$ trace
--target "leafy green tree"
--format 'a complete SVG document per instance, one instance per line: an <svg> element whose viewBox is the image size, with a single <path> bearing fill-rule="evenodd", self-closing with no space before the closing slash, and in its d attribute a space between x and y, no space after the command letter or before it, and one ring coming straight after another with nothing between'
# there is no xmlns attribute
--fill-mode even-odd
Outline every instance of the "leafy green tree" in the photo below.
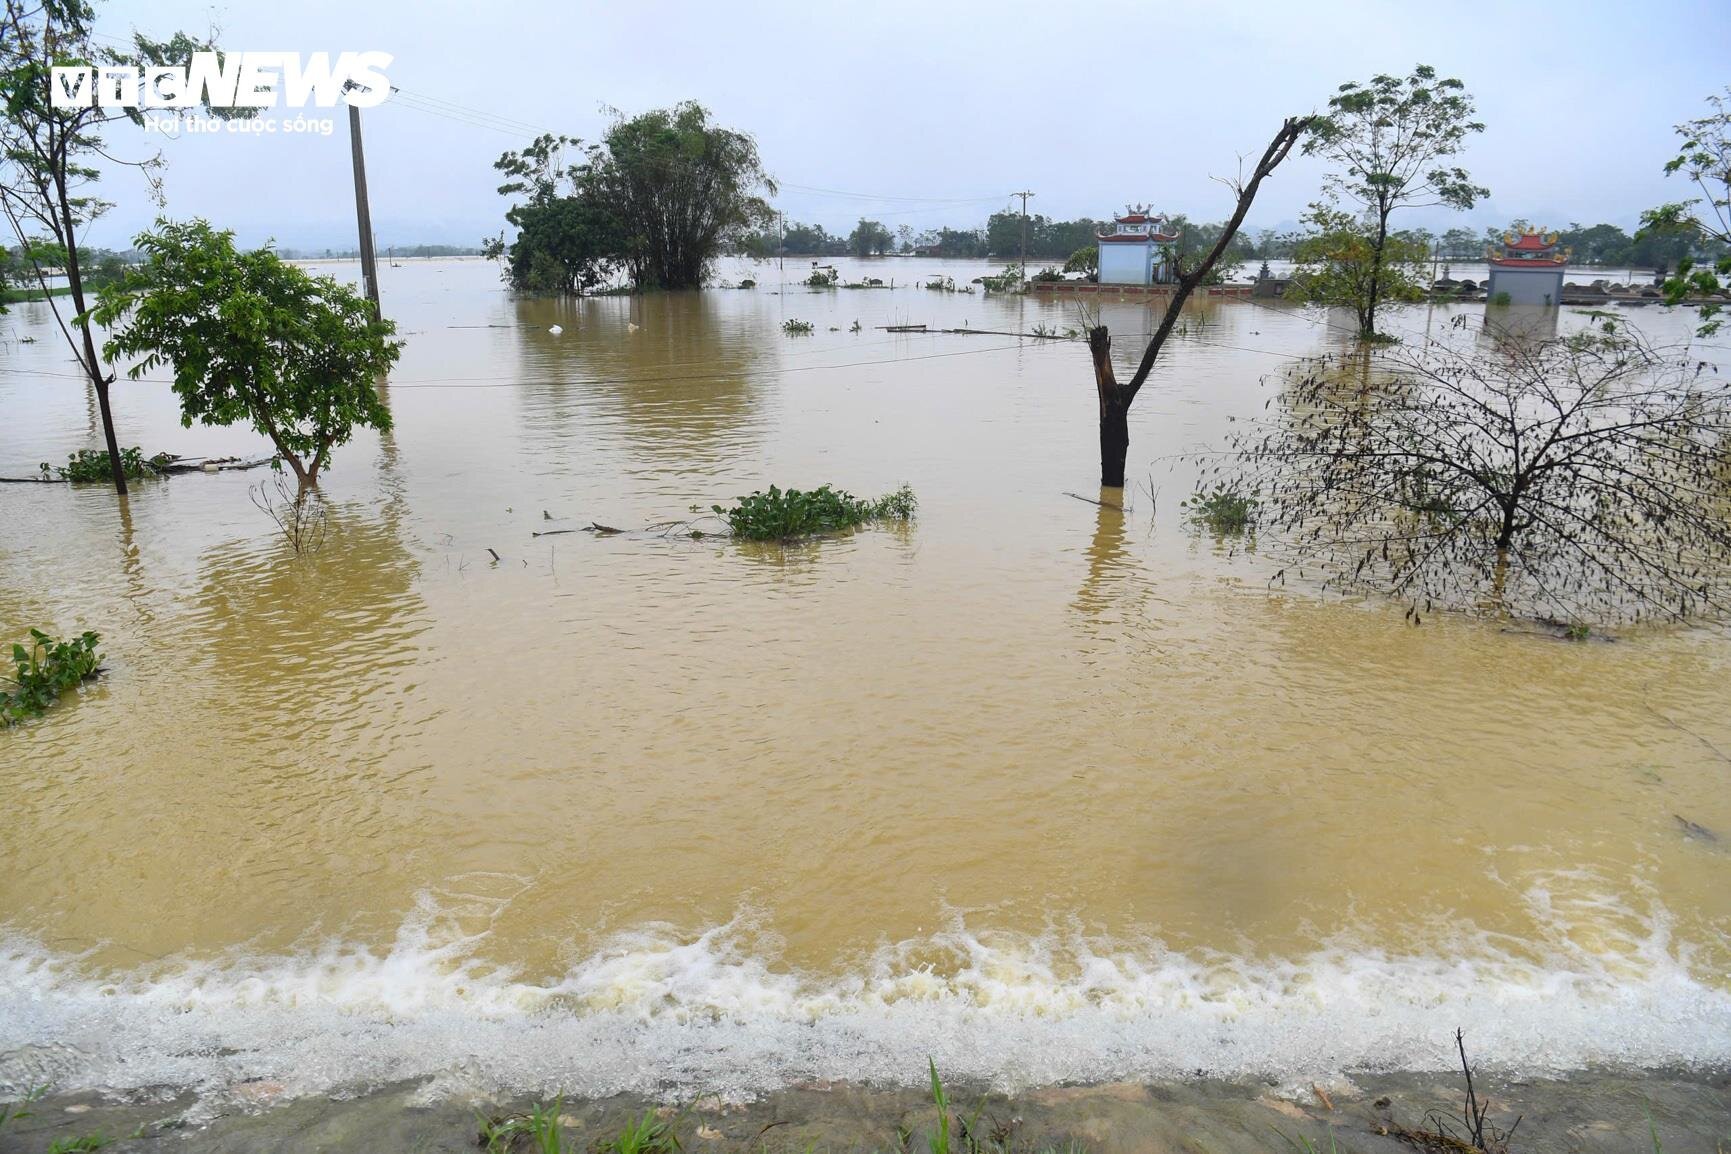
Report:
<svg viewBox="0 0 1731 1154"><path fill-rule="evenodd" d="M1716 283L1716 274L1711 267L1699 268L1694 267L1693 256L1701 244L1703 233L1698 223L1687 219L1672 219L1662 213L1644 214L1642 227L1637 231L1630 249L1629 258L1632 265L1656 270L1662 274L1682 269L1669 279L1687 280L1691 286L1700 273L1715 279L1704 283Z"/></svg>
<svg viewBox="0 0 1731 1154"><path fill-rule="evenodd" d="M832 236L820 225L807 225L794 222L787 225L781 238L782 251L794 255L838 255L845 250L846 242Z"/></svg>
<svg viewBox="0 0 1731 1154"><path fill-rule="evenodd" d="M587 192L582 185L583 168L563 163L564 150L581 145L575 138L548 134L538 137L521 151L504 153L493 166L509 179L497 189L501 195L523 198L506 211L506 220L518 229L516 238L507 246L500 240L487 251L490 256L503 261L503 275L514 290L579 294L605 281L622 260L627 242L619 222L603 199Z"/></svg>
<svg viewBox="0 0 1731 1154"><path fill-rule="evenodd" d="M1444 231L1440 240L1443 258L1453 260L1471 260L1483 257L1483 241L1469 229L1457 227Z"/></svg>
<svg viewBox="0 0 1731 1154"><path fill-rule="evenodd" d="M1611 224L1602 223L1588 227L1572 222L1568 229L1562 231L1559 240L1572 249L1572 260L1577 263L1591 265L1614 265L1629 262L1632 256L1633 241L1623 229Z"/></svg>
<svg viewBox="0 0 1731 1154"><path fill-rule="evenodd" d="M1226 228L1226 224L1215 222L1192 222L1183 213L1168 216L1168 224L1179 235L1171 250L1176 274L1181 277L1198 264L1202 257L1213 249ZM1254 252L1249 238L1234 233L1220 258L1212 267L1202 283L1209 285L1222 284L1239 274L1247 257Z"/></svg>
<svg viewBox="0 0 1731 1154"><path fill-rule="evenodd" d="M193 51L211 50L211 45L180 33L162 42L135 32L127 50L97 47L93 30L95 8L86 0L0 0L0 101L6 109L0 120L0 207L81 370L95 392L115 488L124 495L126 486L108 392L114 378L101 360L87 318L87 276L80 239L89 225L112 206L92 191L102 173L98 165L129 167L144 177L151 197L161 203L161 155L130 163L117 160L105 143L103 131L120 120L142 125L143 115L136 109L95 104L55 108L50 97L51 70L57 66L96 66L147 67L186 63ZM72 316L64 316L49 289L49 270L65 273ZM251 116L253 109L205 108L222 117ZM47 263L46 254L54 254L59 263Z"/></svg>
<svg viewBox="0 0 1731 1154"><path fill-rule="evenodd" d="M1675 127L1682 141L1678 155L1665 165L1667 175L1684 174L1702 194L1697 198L1658 207L1643 214L1638 241L1645 236L1688 235L1714 242L1719 250L1711 263L1697 264L1689 252L1678 257L1676 271L1664 284L1665 299L1674 305L1688 297L1716 295L1731 286L1731 185L1731 85L1723 95L1715 93L1706 99L1712 113ZM1710 301L1700 305L1700 336L1717 333L1722 304Z"/></svg>
<svg viewBox="0 0 1731 1154"><path fill-rule="evenodd" d="M1384 298L1382 271L1390 234L1390 216L1399 209L1440 205L1466 210L1489 191L1472 183L1466 170L1447 162L1463 150L1470 135L1484 131L1484 125L1472 119L1475 105L1459 79L1439 78L1432 67L1420 64L1405 78L1379 74L1367 84L1345 83L1329 102L1329 112L1318 118L1304 149L1340 166L1328 179L1327 191L1361 206L1370 218L1372 247L1365 307L1360 316L1361 332L1367 336L1375 333L1377 311Z"/></svg>
<svg viewBox="0 0 1731 1154"><path fill-rule="evenodd" d="M1374 226L1361 214L1355 214L1321 203L1312 205L1304 219L1307 228L1295 245L1293 257L1298 265L1283 295L1287 300L1353 309L1361 334L1373 339L1375 330L1368 322L1373 299L1403 301L1422 300L1424 290L1423 265L1430 255L1428 248L1421 242L1395 234L1385 237L1379 259Z"/></svg>
<svg viewBox="0 0 1731 1154"><path fill-rule="evenodd" d="M1070 221L1051 221L1038 233L1038 246L1030 242L1029 257L1054 258L1064 258L1084 246L1097 246L1097 237L1103 226L1100 222L1087 218L1080 218Z"/></svg>
<svg viewBox="0 0 1731 1154"><path fill-rule="evenodd" d="M935 254L944 257L980 257L988 255L989 248L986 236L981 230L962 230L943 227L938 231L934 244Z"/></svg>
<svg viewBox="0 0 1731 1154"><path fill-rule="evenodd" d="M775 183L762 166L754 139L747 134L715 125L703 105L689 101L629 118L617 116L600 145L592 146L581 176L583 193L599 198L620 225L625 243L623 259L636 288L684 289L700 287L713 258L752 227L763 227L773 220L773 212L758 192L775 193Z"/></svg>
<svg viewBox="0 0 1731 1154"><path fill-rule="evenodd" d="M1077 249L1067 258L1063 267L1063 272L1079 272L1087 274L1092 278L1098 275L1099 245L1095 243Z"/></svg>
<svg viewBox="0 0 1731 1154"><path fill-rule="evenodd" d="M1087 244L1095 243L1100 224L1084 217L1071 221L1055 221L1043 215L1033 214L1026 219L1026 253L1029 258L1063 258ZM986 255L1009 258L1021 254L1023 239L1023 218L1019 212L1006 211L990 214L985 231Z"/></svg>
<svg viewBox="0 0 1731 1154"><path fill-rule="evenodd" d="M986 245L988 254L1001 257L1012 257L1020 253L1024 231L1023 217L1019 212L1006 211L993 213L988 218L986 226ZM1028 218L1027 225L1028 252L1032 256L1036 251L1041 231L1051 223L1044 217L1037 214Z"/></svg>
<svg viewBox="0 0 1731 1154"><path fill-rule="evenodd" d="M861 218L857 226L848 237L848 248L855 257L882 256L894 246L894 236L882 223Z"/></svg>
<svg viewBox="0 0 1731 1154"><path fill-rule="evenodd" d="M401 348L392 321L375 318L365 298L331 278L310 275L266 248L243 253L235 248L232 232L215 230L202 219L183 224L163 221L135 239L144 261L102 294L93 317L113 332L104 349L108 357L142 356L128 374L134 378L165 363L172 367L183 423L228 426L246 419L271 442L304 489L315 485L332 449L348 441L358 426L389 430L392 418L378 395L374 381L397 361Z"/></svg>
<svg viewBox="0 0 1731 1154"><path fill-rule="evenodd" d="M20 250L0 244L0 312L4 312L6 290L25 285L33 275L32 269Z"/></svg>

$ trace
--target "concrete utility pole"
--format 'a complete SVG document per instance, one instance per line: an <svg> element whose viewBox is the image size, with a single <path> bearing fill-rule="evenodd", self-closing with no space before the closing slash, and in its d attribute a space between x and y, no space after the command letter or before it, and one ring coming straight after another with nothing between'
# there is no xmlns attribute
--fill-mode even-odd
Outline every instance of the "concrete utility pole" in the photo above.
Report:
<svg viewBox="0 0 1731 1154"><path fill-rule="evenodd" d="M365 294L371 305L375 319L382 317L372 228L367 190L360 113L359 108L350 102L348 110L359 239L359 249ZM360 87L351 80L344 84L345 92Z"/></svg>
<svg viewBox="0 0 1731 1154"><path fill-rule="evenodd" d="M1027 200L1036 194L1031 191L1012 192L1011 196L1021 198L1022 204L1021 214L1022 220L1020 259L1020 276L1022 283L1026 282L1026 247L1028 216L1027 211Z"/></svg>

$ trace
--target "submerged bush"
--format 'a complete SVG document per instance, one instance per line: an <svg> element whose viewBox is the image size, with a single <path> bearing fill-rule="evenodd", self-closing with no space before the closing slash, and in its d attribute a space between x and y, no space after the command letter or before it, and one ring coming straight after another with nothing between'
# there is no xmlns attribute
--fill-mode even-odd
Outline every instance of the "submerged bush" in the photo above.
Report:
<svg viewBox="0 0 1731 1154"><path fill-rule="evenodd" d="M100 661L98 650L99 634L88 631L71 641L57 641L39 630L31 629L31 645L13 644L11 653L17 674L11 691L0 689L0 726L9 726L41 713L57 702L62 693L96 674Z"/></svg>
<svg viewBox="0 0 1731 1154"><path fill-rule="evenodd" d="M1211 491L1199 490L1188 500L1180 504L1191 523L1219 534L1236 533L1241 532L1252 524L1255 518L1257 502L1254 497L1227 484L1219 484Z"/></svg>
<svg viewBox="0 0 1731 1154"><path fill-rule="evenodd" d="M738 499L733 507L712 506L714 511L727 519L734 536L755 540L781 540L851 528L874 521L910 519L918 503L910 487L905 484L893 492L873 500L860 499L826 484L813 491L781 490L775 486Z"/></svg>
<svg viewBox="0 0 1731 1154"><path fill-rule="evenodd" d="M813 333L815 327L813 323L795 318L791 318L783 322L782 329L787 335L801 335Z"/></svg>
<svg viewBox="0 0 1731 1154"><path fill-rule="evenodd" d="M54 466L47 462L41 463L40 470L45 476L56 475L62 480L74 482L109 482L112 476L109 453L105 450L93 450L85 449L69 454L67 466ZM157 474L156 459L146 460L138 446L121 449L121 463L124 474L129 479L139 479Z"/></svg>

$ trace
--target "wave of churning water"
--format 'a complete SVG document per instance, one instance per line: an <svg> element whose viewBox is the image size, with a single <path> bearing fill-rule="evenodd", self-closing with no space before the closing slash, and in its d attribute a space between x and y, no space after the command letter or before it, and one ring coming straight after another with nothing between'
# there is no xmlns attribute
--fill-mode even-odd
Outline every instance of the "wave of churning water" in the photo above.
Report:
<svg viewBox="0 0 1731 1154"><path fill-rule="evenodd" d="M289 1094L337 1091L397 1080L429 1079L427 1094L555 1093L601 1096L625 1091L746 1097L800 1080L839 1079L889 1084L918 1082L930 1055L949 1078L1015 1089L1039 1084L1212 1075L1293 1081L1365 1069L1444 1069L1453 1065L1452 1030L1465 1027L1476 1059L1494 1067L1543 1074L1597 1065L1731 1065L1731 988L1699 974L1660 910L1601 953L1572 944L1567 919L1536 889L1528 900L1557 921L1545 944L1512 952L1487 935L1464 935L1455 948L1423 957L1334 944L1301 958L1262 960L1169 952L1153 941L1106 943L1076 935L1016 936L971 932L960 924L927 939L884 947L849 973L824 975L793 973L750 951L747 916L694 934L654 925L621 935L553 981L528 981L481 960L487 934L454 933L428 897L383 951L331 943L295 956L234 956L105 975L20 933L0 932L0 1092L48 1082L59 1090L178 1086L213 1092L250 1079L277 1082Z"/></svg>

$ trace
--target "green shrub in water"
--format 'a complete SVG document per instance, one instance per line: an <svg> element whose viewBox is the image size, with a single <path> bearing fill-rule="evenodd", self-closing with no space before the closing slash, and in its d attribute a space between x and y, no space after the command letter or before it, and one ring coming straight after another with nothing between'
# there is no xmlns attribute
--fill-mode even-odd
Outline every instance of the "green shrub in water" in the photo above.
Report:
<svg viewBox="0 0 1731 1154"><path fill-rule="evenodd" d="M98 650L99 634L88 631L71 641L57 641L39 630L31 629L31 645L13 644L12 656L16 671L12 690L0 689L0 726L9 726L41 713L57 702L62 693L95 674L100 663Z"/></svg>
<svg viewBox="0 0 1731 1154"><path fill-rule="evenodd" d="M1191 523L1221 534L1242 532L1254 522L1257 503L1254 497L1229 485L1222 484L1209 491L1199 490L1188 500L1181 503Z"/></svg>
<svg viewBox="0 0 1731 1154"><path fill-rule="evenodd" d="M711 509L726 518L735 537L756 540L782 540L851 528L873 521L910 519L918 502L907 484L891 493L873 500L860 499L826 484L813 491L781 490L775 486L738 499L731 508L716 504Z"/></svg>
<svg viewBox="0 0 1731 1154"><path fill-rule="evenodd" d="M54 466L47 462L41 463L40 470L44 476L56 475L62 480L74 482L108 482L112 476L109 454L106 450L91 450L85 449L69 454L67 466ZM130 480L156 475L157 471L153 460L146 460L137 445L121 450L121 463L124 474Z"/></svg>

